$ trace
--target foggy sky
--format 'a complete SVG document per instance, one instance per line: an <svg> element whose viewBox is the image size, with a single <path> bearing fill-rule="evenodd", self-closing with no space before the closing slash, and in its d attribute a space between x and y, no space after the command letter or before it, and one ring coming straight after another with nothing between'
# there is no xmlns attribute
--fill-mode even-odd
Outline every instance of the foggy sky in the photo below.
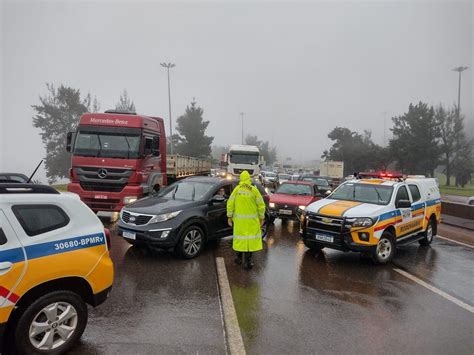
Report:
<svg viewBox="0 0 474 355"><path fill-rule="evenodd" d="M384 119L388 141L391 116L405 113L409 103L421 100L433 104L452 105L457 99L457 73L450 71L455 66L466 65L472 68L463 73L461 105L467 121L473 128L473 2L370 1L291 3L225 1L216 3L185 3L80 1L58 2L6 0L0 4L1 35L0 45L0 169L29 173L45 154L38 130L32 126L32 105L39 103L38 96L46 93L45 83L64 84L98 97L103 110L114 107L123 89L127 89L139 113L164 117L169 133L166 73L159 63L165 61L177 63L171 74L173 119L182 114L194 97L210 123L207 134L215 137L214 144L225 145L240 142L240 112L245 112L245 133L255 134L277 146L280 158L317 159L331 144L326 134L336 126L346 126L354 130L371 129L376 143L384 144Z"/></svg>

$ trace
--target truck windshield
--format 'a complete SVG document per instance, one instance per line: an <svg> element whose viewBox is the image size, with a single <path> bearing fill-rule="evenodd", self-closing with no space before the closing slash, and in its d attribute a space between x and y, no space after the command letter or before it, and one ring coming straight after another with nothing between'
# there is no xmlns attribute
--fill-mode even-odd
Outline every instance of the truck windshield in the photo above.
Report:
<svg viewBox="0 0 474 355"><path fill-rule="evenodd" d="M193 201L201 200L210 190L214 186L212 183L196 182L189 181L185 182L177 182L160 191L160 192L156 197L168 199L173 199Z"/></svg>
<svg viewBox="0 0 474 355"><path fill-rule="evenodd" d="M107 132L101 132L79 131L79 132L75 141L74 154L76 155L100 157L121 158L139 158L140 142L140 134L115 134Z"/></svg>
<svg viewBox="0 0 474 355"><path fill-rule="evenodd" d="M230 155L230 162L234 164L250 164L254 165L258 164L259 160L259 154L251 153L235 152L231 152Z"/></svg>
<svg viewBox="0 0 474 355"><path fill-rule="evenodd" d="M391 198L393 191L393 187L389 186L361 183L346 183L335 190L328 198L333 199L339 200L354 201L358 202L382 205L387 205Z"/></svg>

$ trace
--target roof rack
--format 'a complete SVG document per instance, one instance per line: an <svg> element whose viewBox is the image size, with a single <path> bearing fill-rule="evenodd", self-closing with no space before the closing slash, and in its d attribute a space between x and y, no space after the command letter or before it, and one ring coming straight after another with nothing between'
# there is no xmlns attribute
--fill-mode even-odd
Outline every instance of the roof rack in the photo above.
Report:
<svg viewBox="0 0 474 355"><path fill-rule="evenodd" d="M0 184L0 194L61 194L57 190L50 186L27 183L7 183L5 184Z"/></svg>

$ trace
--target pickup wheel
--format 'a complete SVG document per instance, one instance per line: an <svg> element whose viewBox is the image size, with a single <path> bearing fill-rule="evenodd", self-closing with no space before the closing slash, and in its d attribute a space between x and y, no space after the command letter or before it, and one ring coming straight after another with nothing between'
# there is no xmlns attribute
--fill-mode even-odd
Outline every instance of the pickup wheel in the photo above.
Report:
<svg viewBox="0 0 474 355"><path fill-rule="evenodd" d="M418 241L421 246L429 246L433 240L433 239L436 234L436 225L434 220L432 219L431 218L424 233L423 231L424 237L424 238Z"/></svg>
<svg viewBox="0 0 474 355"><path fill-rule="evenodd" d="M322 251L323 247L320 246L316 244L309 242L305 240L303 240L304 244L312 253L316 255Z"/></svg>
<svg viewBox="0 0 474 355"><path fill-rule="evenodd" d="M385 231L382 235L376 247L373 252L372 257L376 264L386 264L392 261L396 251L396 247L395 240L391 232Z"/></svg>
<svg viewBox="0 0 474 355"><path fill-rule="evenodd" d="M175 248L175 252L184 259L190 259L198 256L204 247L205 237L203 230L199 226L195 225L191 225L184 229L180 236L179 241Z"/></svg>
<svg viewBox="0 0 474 355"><path fill-rule="evenodd" d="M86 326L88 315L87 306L81 297L75 293L70 291L55 291L41 297L29 305L21 315L15 330L15 344L19 354L58 354L67 352L82 335Z"/></svg>

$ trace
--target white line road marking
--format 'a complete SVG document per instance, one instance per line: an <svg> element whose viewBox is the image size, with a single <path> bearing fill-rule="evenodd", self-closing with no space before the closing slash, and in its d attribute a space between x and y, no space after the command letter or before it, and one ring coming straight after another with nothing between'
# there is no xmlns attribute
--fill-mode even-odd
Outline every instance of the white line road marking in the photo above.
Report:
<svg viewBox="0 0 474 355"><path fill-rule="evenodd" d="M216 257L216 263L218 280L221 300L222 304L226 338L229 349L230 355L245 355L246 353L239 325L228 279L224 259L221 257Z"/></svg>
<svg viewBox="0 0 474 355"><path fill-rule="evenodd" d="M461 242L445 237L438 235L437 234L435 238L440 238L457 244L474 249L474 246L472 245L471 245Z"/></svg>
<svg viewBox="0 0 474 355"><path fill-rule="evenodd" d="M411 280L428 289L433 292L450 301L461 307L469 312L474 314L474 307L468 304L467 304L460 300L435 287L430 285L424 281L409 273L403 270L395 268L393 270Z"/></svg>

